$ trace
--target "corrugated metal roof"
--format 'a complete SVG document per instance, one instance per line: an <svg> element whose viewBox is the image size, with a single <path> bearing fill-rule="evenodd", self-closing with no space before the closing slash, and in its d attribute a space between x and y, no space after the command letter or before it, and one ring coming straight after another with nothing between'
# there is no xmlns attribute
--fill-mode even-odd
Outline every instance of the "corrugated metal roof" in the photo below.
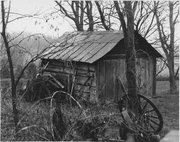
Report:
<svg viewBox="0 0 180 142"><path fill-rule="evenodd" d="M92 63L96 61L105 55L111 50L112 50L115 45L123 38L123 32L119 31L98 31L94 32L78 32L65 35L61 40L61 43L57 43L56 46L53 47L48 50L44 53L44 59L56 59L67 60L84 62L88 63Z"/></svg>

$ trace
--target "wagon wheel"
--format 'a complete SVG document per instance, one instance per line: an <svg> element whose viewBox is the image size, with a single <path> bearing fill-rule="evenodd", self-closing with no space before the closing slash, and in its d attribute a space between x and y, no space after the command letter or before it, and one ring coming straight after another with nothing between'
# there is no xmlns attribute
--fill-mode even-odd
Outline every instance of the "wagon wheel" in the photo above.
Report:
<svg viewBox="0 0 180 142"><path fill-rule="evenodd" d="M134 116L129 114L132 114L131 111L128 110L129 115L132 121L135 122L137 128L135 129L134 130L134 131L138 131L143 134L156 134L161 131L161 130L163 126L163 120L162 116L156 106L147 98L141 95L138 95L138 97L140 105L139 112L139 116L138 118L134 118ZM126 104L126 110L127 108L127 102L128 100L127 95L126 95L122 97L122 99L121 103L125 103L124 105L123 104L119 104L119 105L123 105L122 107ZM123 119L125 123L127 120L126 121L123 115ZM122 111L121 108L120 111Z"/></svg>
<svg viewBox="0 0 180 142"><path fill-rule="evenodd" d="M140 117L139 115L138 123L145 131L146 132L153 134L156 134L161 131L161 130L163 126L163 119L161 114L155 105L147 98L141 95L138 95L139 100L140 104L140 110L139 108Z"/></svg>

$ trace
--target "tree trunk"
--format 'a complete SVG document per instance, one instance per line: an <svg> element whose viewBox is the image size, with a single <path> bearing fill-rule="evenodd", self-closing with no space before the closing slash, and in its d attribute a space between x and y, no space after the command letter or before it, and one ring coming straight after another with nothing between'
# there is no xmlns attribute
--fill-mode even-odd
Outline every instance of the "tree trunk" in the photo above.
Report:
<svg viewBox="0 0 180 142"><path fill-rule="evenodd" d="M19 121L18 116L17 104L16 91L15 82L14 73L12 60L11 55L9 44L6 36L6 24L8 23L5 23L5 14L4 5L4 1L1 1L2 18L2 32L1 34L3 38L6 49L8 59L10 71L11 82L11 86L12 90L11 89L12 101L13 115L15 127L15 132L19 131L18 130L18 119Z"/></svg>
<svg viewBox="0 0 180 142"><path fill-rule="evenodd" d="M168 60L168 64L169 74L170 90L170 94L171 93L173 94L177 92L177 89L175 76L174 73L175 75L174 70L174 56L173 59Z"/></svg>
<svg viewBox="0 0 180 142"><path fill-rule="evenodd" d="M86 1L87 12L87 16L89 20L89 26L88 30L90 31L94 31L94 22L92 14L92 2L90 1Z"/></svg>
<svg viewBox="0 0 180 142"><path fill-rule="evenodd" d="M99 1L95 1L95 3L97 7L98 11L100 15L101 22L106 31L109 31L110 29L109 25L108 27L105 21L105 17L103 11L102 9L101 11L101 5L100 7Z"/></svg>
<svg viewBox="0 0 180 142"><path fill-rule="evenodd" d="M155 6L155 13L157 24L158 31L159 37L161 44L163 50L166 56L168 69L169 71L169 77L170 89L170 93L174 93L177 92L177 88L175 79L174 66L174 46L175 38L174 40L175 29L175 25L177 21L174 18L173 20L174 10L174 2L170 1L169 0L169 5L167 5L169 8L169 26L170 34L168 35L164 34L165 32L164 26L162 22L162 20L160 20L160 15L157 8L158 6L158 2L154 2ZM167 37L169 37L169 40L167 40Z"/></svg>
<svg viewBox="0 0 180 142"><path fill-rule="evenodd" d="M174 93L177 92L177 88L175 79L174 66L174 35L175 29L173 21L173 11L174 7L173 2L170 1L169 4L169 17L170 33L170 39L169 54L168 62L169 74L170 89L170 93Z"/></svg>
<svg viewBox="0 0 180 142"><path fill-rule="evenodd" d="M137 95L136 75L136 56L134 40L134 17L133 10L131 5L131 1L126 1L124 2L127 16L127 35L124 35L124 44L126 48L126 75L128 87L128 97L130 98L129 105L130 109L137 115L138 115L138 107L139 107Z"/></svg>
<svg viewBox="0 0 180 142"><path fill-rule="evenodd" d="M180 77L178 76L179 70L179 66L178 69L176 71L175 75L175 79Z"/></svg>

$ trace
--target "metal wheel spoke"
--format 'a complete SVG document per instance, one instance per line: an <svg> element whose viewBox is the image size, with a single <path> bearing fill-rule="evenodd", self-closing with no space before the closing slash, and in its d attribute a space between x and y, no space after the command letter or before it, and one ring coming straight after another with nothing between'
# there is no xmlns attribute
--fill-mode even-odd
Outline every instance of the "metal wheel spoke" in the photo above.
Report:
<svg viewBox="0 0 180 142"><path fill-rule="evenodd" d="M150 115L146 115L149 117L154 118L159 120L159 117Z"/></svg>
<svg viewBox="0 0 180 142"><path fill-rule="evenodd" d="M146 96L140 95L138 93L139 104L140 102L139 107L140 105L139 110L139 115L137 119L136 120L138 121L138 125L141 126L144 131L144 134L146 130L147 132L148 133L158 133L161 129L162 131L163 123L163 119L161 114L157 108L153 103L152 101L145 97ZM142 132L143 134L143 131Z"/></svg>
<svg viewBox="0 0 180 142"><path fill-rule="evenodd" d="M157 125L158 125L160 124L155 121L149 118L148 118L150 121Z"/></svg>
<svg viewBox="0 0 180 142"><path fill-rule="evenodd" d="M147 100L146 102L141 111L143 112L141 113L143 113L148 104Z"/></svg>
<svg viewBox="0 0 180 142"><path fill-rule="evenodd" d="M149 113L154 111L154 109L149 110L145 111L145 113Z"/></svg>
<svg viewBox="0 0 180 142"><path fill-rule="evenodd" d="M150 127L155 131L155 129L150 123Z"/></svg>

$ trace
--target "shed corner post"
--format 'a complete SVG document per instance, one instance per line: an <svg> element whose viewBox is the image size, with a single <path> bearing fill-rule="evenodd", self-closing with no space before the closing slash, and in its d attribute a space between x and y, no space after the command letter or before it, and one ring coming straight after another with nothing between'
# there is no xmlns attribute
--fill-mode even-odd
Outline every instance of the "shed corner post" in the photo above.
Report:
<svg viewBox="0 0 180 142"><path fill-rule="evenodd" d="M99 62L96 62L95 65L95 72L96 86L96 95L98 95L97 97L98 99L98 103L99 101L99 94L100 96L99 91L99 78L100 80L99 75Z"/></svg>
<svg viewBox="0 0 180 142"><path fill-rule="evenodd" d="M152 96L156 96L156 58L157 57L153 58L153 85Z"/></svg>

